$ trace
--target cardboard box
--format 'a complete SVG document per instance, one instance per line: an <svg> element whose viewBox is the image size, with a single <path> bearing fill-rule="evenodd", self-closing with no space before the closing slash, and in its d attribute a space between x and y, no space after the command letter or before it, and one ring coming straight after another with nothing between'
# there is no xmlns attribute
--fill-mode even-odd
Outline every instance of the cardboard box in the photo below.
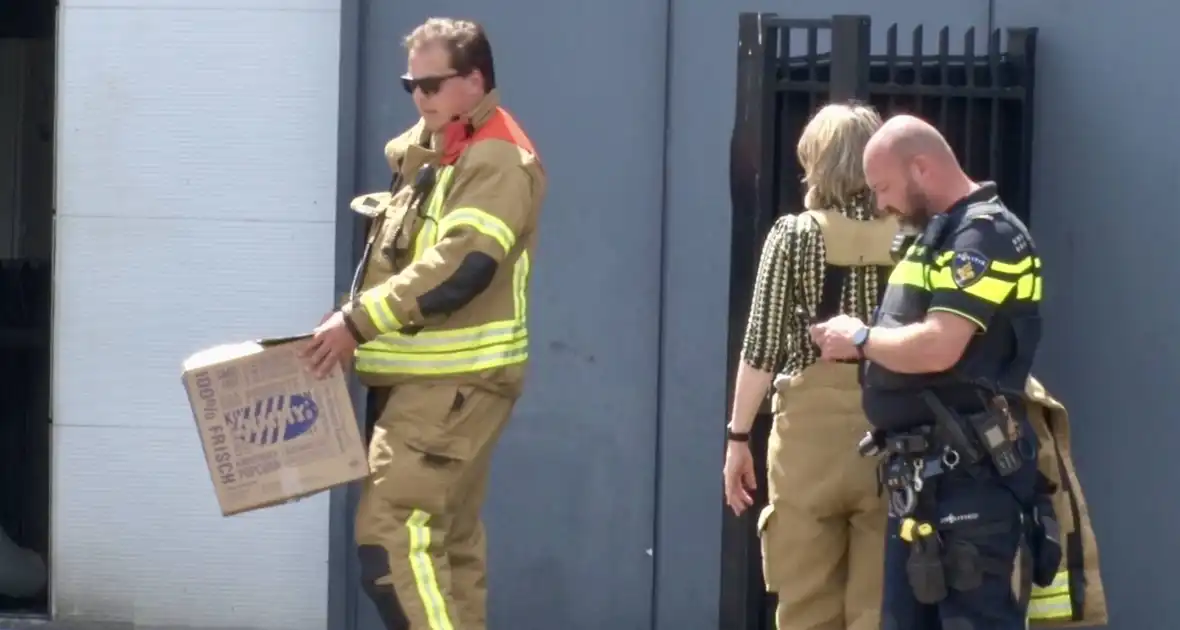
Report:
<svg viewBox="0 0 1180 630"><path fill-rule="evenodd" d="M222 514L227 516L284 503L366 477L369 472L366 454L345 379L340 369L321 382L305 369L297 354L310 336L300 336L218 346L194 354L183 363L183 381L189 397Z"/></svg>

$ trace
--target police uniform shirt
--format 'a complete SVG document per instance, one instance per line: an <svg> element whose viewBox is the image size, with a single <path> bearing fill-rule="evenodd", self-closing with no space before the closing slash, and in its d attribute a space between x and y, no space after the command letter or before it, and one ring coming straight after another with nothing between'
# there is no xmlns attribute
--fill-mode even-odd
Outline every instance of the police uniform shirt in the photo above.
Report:
<svg viewBox="0 0 1180 630"><path fill-rule="evenodd" d="M935 374L898 374L869 361L865 363L863 407L870 421L880 429L893 430L933 421L933 415L917 394L924 388L932 389L948 406L968 413L982 408L981 384L1023 388L1039 338L1040 262L1027 227L1000 202L994 184L986 183L933 220L917 242L912 244L891 275L874 325L888 329L922 321L928 313L942 311L970 320L979 328L958 363L946 372Z"/></svg>

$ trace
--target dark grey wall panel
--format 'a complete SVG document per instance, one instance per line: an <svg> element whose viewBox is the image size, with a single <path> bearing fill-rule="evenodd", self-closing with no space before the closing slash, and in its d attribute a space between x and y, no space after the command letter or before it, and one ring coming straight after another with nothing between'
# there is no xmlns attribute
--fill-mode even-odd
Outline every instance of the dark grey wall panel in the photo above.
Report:
<svg viewBox="0 0 1180 630"><path fill-rule="evenodd" d="M655 502L661 222L664 131L665 3L612 0L573 4L530 0L504 0L494 3L449 0L430 3L429 14L467 16L485 23L492 39L504 101L531 134L548 169L551 190L544 211L532 290L533 365L526 391L498 454L486 513L491 545L491 622L496 628L593 630L648 628L651 618L653 525ZM428 15L425 5L373 1L364 19L359 160L361 188L386 186L390 175L381 155L383 143L414 120L412 105L395 78L406 69L400 38ZM361 630L377 629L370 617Z"/></svg>
<svg viewBox="0 0 1180 630"><path fill-rule="evenodd" d="M1170 446L1180 435L1176 419L1180 398L1173 366L1180 360L1180 340L1172 333L1180 310L1175 255L1180 216L1176 209L1179 161L1174 149L1180 135L1173 118L1178 89L1173 68L1178 47L1173 27L1180 8L1166 4L1047 0L1028 2L998 0L996 14L1000 26L1039 26L1037 93L1033 177L1033 231L1045 262L1046 338L1038 366L1048 384L1071 408L1074 424L1074 447L1099 539L1114 630L1180 627L1180 608L1170 590L1170 568L1180 563L1180 547L1173 544L1180 507L1166 485L1177 476L1177 459Z"/></svg>

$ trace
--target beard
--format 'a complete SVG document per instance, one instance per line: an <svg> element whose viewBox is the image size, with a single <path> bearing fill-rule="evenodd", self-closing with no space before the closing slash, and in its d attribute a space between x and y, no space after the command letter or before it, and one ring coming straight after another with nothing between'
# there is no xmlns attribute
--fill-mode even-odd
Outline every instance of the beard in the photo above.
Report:
<svg viewBox="0 0 1180 630"><path fill-rule="evenodd" d="M928 197L916 185L913 181L908 181L906 187L906 209L902 210L891 206L887 208L887 212L897 218L902 228L914 232L923 232L931 219L930 203Z"/></svg>

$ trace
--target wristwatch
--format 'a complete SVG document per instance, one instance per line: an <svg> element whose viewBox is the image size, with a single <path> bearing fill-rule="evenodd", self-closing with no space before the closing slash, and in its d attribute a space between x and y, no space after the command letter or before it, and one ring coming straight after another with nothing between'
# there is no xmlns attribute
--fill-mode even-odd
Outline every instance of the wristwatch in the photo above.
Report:
<svg viewBox="0 0 1180 630"><path fill-rule="evenodd" d="M735 432L728 426L726 428L726 435L727 441L740 442L748 442L750 437L750 432L739 433Z"/></svg>
<svg viewBox="0 0 1180 630"><path fill-rule="evenodd" d="M853 345L855 346L858 356L861 361L865 360L865 354L864 347L867 343L869 339L871 331L871 327L867 326L862 326L853 334L852 339Z"/></svg>

